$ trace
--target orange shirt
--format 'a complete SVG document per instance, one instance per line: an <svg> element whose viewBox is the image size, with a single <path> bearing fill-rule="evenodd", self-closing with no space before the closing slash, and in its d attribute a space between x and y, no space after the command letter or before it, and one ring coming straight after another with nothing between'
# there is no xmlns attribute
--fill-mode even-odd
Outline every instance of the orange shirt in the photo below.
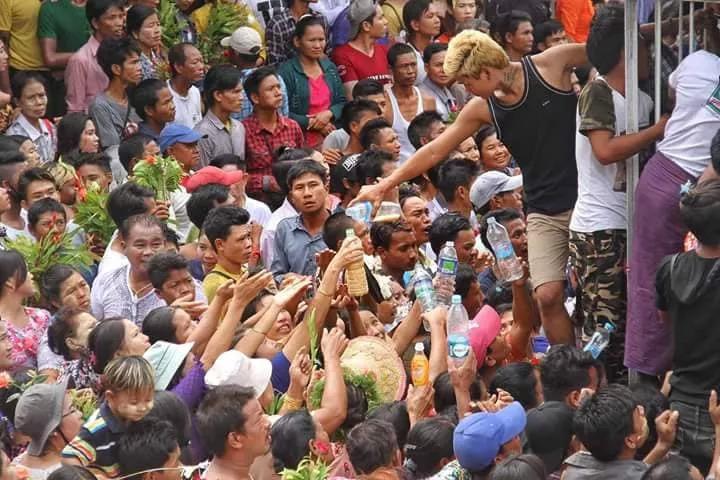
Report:
<svg viewBox="0 0 720 480"><path fill-rule="evenodd" d="M557 0L556 5L556 17L562 24L568 37L573 41L579 43L585 43L589 34L590 25L594 14L594 8L591 0Z"/></svg>

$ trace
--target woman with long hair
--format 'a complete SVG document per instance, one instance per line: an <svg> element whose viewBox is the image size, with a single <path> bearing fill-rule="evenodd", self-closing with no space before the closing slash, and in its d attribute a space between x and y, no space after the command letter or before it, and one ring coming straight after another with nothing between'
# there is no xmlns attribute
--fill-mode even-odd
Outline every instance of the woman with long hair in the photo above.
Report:
<svg viewBox="0 0 720 480"><path fill-rule="evenodd" d="M95 124L89 115L81 112L75 112L65 115L60 121L57 128L57 134L58 140L55 160L72 153L97 153L100 148L99 138L97 135Z"/></svg>
<svg viewBox="0 0 720 480"><path fill-rule="evenodd" d="M127 12L126 25L126 30L129 36L137 42L141 50L140 60L142 72L142 81L151 78L160 78L158 68L167 62L166 56L162 44L162 29L157 11L150 7L138 4L134 6Z"/></svg>

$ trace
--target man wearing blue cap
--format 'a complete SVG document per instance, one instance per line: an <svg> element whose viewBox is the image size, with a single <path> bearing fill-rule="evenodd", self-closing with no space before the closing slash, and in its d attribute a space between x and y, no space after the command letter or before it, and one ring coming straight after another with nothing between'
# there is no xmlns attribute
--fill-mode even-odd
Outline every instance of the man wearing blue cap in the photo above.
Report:
<svg viewBox="0 0 720 480"><path fill-rule="evenodd" d="M182 168L184 173L188 175L194 171L200 160L200 151L198 145L199 140L208 136L177 123L169 123L162 131L159 138L159 146L162 153L167 155L171 155L175 158Z"/></svg>
<svg viewBox="0 0 720 480"><path fill-rule="evenodd" d="M461 466L472 473L474 479L486 479L495 464L513 454L522 453L520 434L524 431L526 424L526 413L520 402L514 402L495 413L482 412L473 414L463 419L456 428L454 434L454 451L457 459Z"/></svg>

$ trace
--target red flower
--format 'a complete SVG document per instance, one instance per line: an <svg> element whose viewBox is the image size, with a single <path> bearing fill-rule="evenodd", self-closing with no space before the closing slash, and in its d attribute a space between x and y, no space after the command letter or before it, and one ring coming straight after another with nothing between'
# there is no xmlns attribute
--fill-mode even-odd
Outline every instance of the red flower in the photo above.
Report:
<svg viewBox="0 0 720 480"><path fill-rule="evenodd" d="M8 387L12 382L12 380L10 376L7 372L3 372L1 373L0 374L0 389L4 389Z"/></svg>
<svg viewBox="0 0 720 480"><path fill-rule="evenodd" d="M145 158L145 162L150 165L154 165L155 164L157 160L155 156L148 156Z"/></svg>
<svg viewBox="0 0 720 480"><path fill-rule="evenodd" d="M230 52L229 50L225 50L222 55L226 58L229 58L230 56Z"/></svg>
<svg viewBox="0 0 720 480"><path fill-rule="evenodd" d="M35 339L31 337L25 337L22 342L23 344L23 348L29 352L30 353L35 354L37 351L37 347L38 347L37 343Z"/></svg>

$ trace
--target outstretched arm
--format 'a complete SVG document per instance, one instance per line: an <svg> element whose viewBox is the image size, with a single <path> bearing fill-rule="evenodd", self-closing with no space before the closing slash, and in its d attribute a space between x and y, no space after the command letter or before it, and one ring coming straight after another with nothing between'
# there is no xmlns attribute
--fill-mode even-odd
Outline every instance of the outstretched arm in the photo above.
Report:
<svg viewBox="0 0 720 480"><path fill-rule="evenodd" d="M584 43L580 44L572 44L560 45L546 50L532 57L532 60L539 69L554 69L561 66L563 72L569 72L576 67L588 64L588 60L586 51L586 47Z"/></svg>

